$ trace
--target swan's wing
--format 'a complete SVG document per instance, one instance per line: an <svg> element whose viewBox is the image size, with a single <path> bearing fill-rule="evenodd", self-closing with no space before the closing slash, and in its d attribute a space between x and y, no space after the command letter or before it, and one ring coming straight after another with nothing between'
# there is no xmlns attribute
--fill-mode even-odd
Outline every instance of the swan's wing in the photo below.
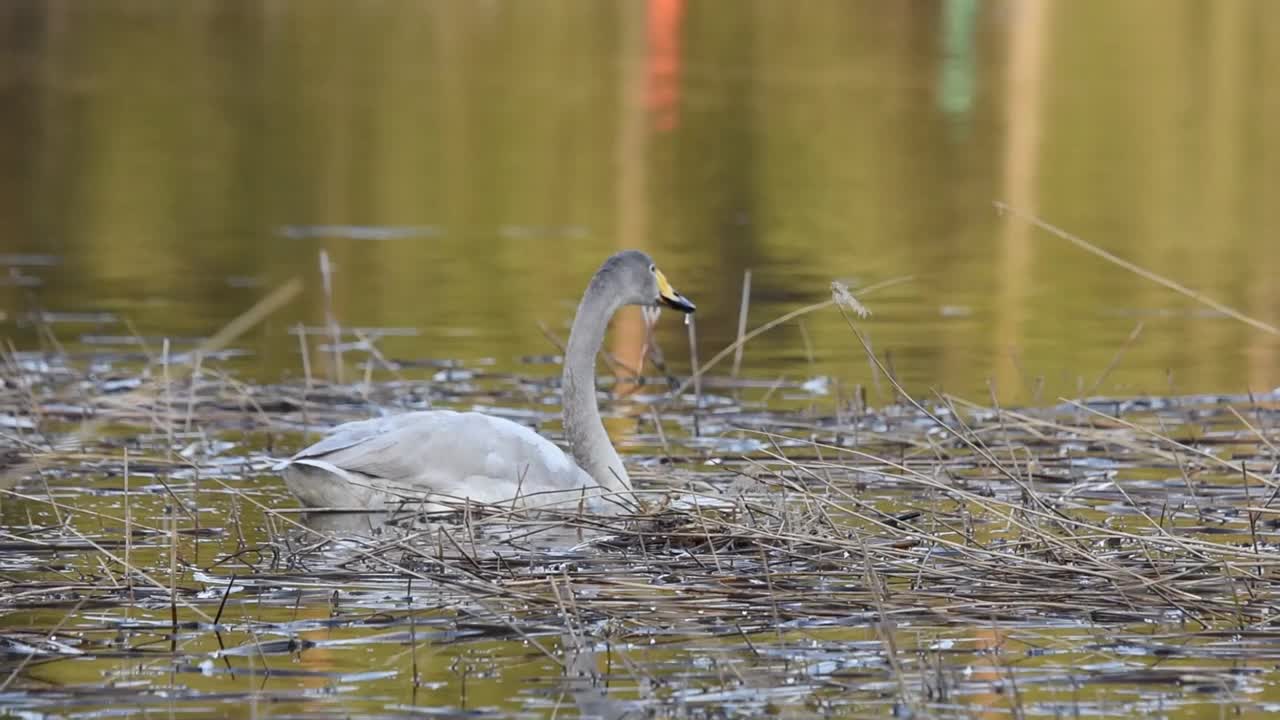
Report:
<svg viewBox="0 0 1280 720"><path fill-rule="evenodd" d="M553 443L525 426L505 419L474 412L423 411L340 425L328 436L295 455L290 462L331 471L339 471L410 486L430 485L436 491L468 490L463 484L474 481L521 483L526 491L560 489L591 483L588 477Z"/></svg>
<svg viewBox="0 0 1280 720"><path fill-rule="evenodd" d="M295 454L290 460L319 459L379 438L421 425L437 425L433 418L443 414L452 415L458 414L450 411L420 411L345 423L332 429L320 440Z"/></svg>
<svg viewBox="0 0 1280 720"><path fill-rule="evenodd" d="M422 411L348 423L336 427L324 438L294 455L290 462L340 473L355 473L366 477L393 480L405 480L421 473L423 469L439 462L437 446L448 443L451 435L459 443L465 442L456 425L459 414L451 411Z"/></svg>
<svg viewBox="0 0 1280 720"><path fill-rule="evenodd" d="M285 478L296 495L312 506L368 505L379 493L431 495L489 503L506 502L520 495L533 505L580 502L583 497L593 498L601 493L594 480L553 443L526 426L505 419L474 412L424 411L344 424L285 463ZM613 512L627 507L611 497L604 502L588 499L592 511Z"/></svg>

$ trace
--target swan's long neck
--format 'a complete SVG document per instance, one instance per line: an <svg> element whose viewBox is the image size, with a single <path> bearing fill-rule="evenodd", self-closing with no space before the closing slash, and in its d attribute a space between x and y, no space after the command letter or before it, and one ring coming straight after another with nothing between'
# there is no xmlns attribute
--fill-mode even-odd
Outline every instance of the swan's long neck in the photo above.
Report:
<svg viewBox="0 0 1280 720"><path fill-rule="evenodd" d="M574 460L604 489L612 491L631 491L631 485L628 475L603 425L597 405L595 376L595 361L611 318L619 304L594 277L578 308L566 348L563 370L563 422Z"/></svg>

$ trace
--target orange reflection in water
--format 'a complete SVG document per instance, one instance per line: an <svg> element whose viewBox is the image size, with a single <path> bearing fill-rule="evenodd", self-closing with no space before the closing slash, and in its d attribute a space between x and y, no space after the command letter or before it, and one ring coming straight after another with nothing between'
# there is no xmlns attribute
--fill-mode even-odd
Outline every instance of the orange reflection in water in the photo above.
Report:
<svg viewBox="0 0 1280 720"><path fill-rule="evenodd" d="M649 0L644 21L645 34L641 34L638 13L628 18L623 30L623 59L621 63L618 159L619 175L617 197L618 221L617 248L647 248L649 197L647 189L649 178L648 166L651 131L666 132L676 129L679 119L680 34L684 8L684 0ZM623 367L616 368L619 379L618 393L624 395L634 393L638 385L623 381L643 366L647 332L641 312L627 308L616 317L611 352Z"/></svg>
<svg viewBox="0 0 1280 720"><path fill-rule="evenodd" d="M648 4L648 105L654 129L661 133L676 129L679 124L680 76L680 39L684 5L684 0L651 0Z"/></svg>

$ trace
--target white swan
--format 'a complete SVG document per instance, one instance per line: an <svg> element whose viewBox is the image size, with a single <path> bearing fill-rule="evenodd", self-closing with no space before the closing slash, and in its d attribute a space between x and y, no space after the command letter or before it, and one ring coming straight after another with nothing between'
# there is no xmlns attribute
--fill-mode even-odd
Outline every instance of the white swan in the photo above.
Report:
<svg viewBox="0 0 1280 720"><path fill-rule="evenodd" d="M595 361L612 314L623 305L667 306L688 314L695 311L694 304L674 290L646 253L630 249L610 256L593 276L578 307L570 333L563 366L563 424L573 458L533 430L509 420L476 412L422 411L342 424L325 437L278 466L288 487L305 506L335 508L378 508L410 501L425 501L429 508L439 508L442 500L455 506L463 500L497 504L519 502L525 507L575 506L585 498L592 511L616 511L627 505L631 489L629 477L601 422L596 399Z"/></svg>

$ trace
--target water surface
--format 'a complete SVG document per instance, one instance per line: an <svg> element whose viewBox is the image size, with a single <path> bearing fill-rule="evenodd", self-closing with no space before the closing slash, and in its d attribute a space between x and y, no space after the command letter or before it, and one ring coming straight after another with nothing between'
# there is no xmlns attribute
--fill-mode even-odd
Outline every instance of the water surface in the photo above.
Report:
<svg viewBox="0 0 1280 720"><path fill-rule="evenodd" d="M857 323L883 362L914 396L944 391L992 404L1044 406L1091 394L1227 393L1271 443L1216 446L1194 413L1146 421L1274 479L1275 396L1241 399L1280 386L1280 339L1170 291L993 209L1004 201L1272 326L1280 324L1280 90L1280 4L1264 0L1030 0L643 2L66 1L8 0L0 10L0 331L18 350L112 357L39 398L48 405L75 405L89 392L129 391L144 360L186 350L295 277L303 291L233 343L237 355L205 361L212 400L177 443L237 442L201 460L199 484L173 455L175 431L149 416L115 415L80 455L58 454L0 502L9 549L0 555L5 636L30 645L0 645L0 707L53 716L105 717L134 702L174 716L238 713L560 717L647 710L678 715L882 716L897 710L904 683L939 716L1122 716L1148 712L1183 718L1273 712L1280 706L1268 620L1231 619L1230 603L1215 594L1211 626L1147 607L1072 617L1066 592L1033 620L987 617L979 602L957 615L928 615L924 600L887 631L869 610L815 627L755 605L752 626L725 634L704 633L682 600L652 608L654 636L631 635L578 659L550 630L531 641L476 605L460 616L446 587L412 593L400 574L375 563L339 567L336 548L308 567L305 537L273 513L294 503L264 460L301 445L300 418L289 408L245 413L219 372L266 384L303 375L298 328L363 328L381 353L361 391L368 351L349 346L338 363L321 336L306 336L311 374L346 383L340 407L312 409L317 424L431 396L438 405L497 408L556 430L553 386L554 357L587 278L605 256L627 246L648 250L679 289L697 302L697 355L704 362L737 337L744 274L751 273L747 329L828 297L833 279L864 289L873 316ZM773 409L797 436L848 421L858 385L874 408L895 398L840 314L829 306L763 334L746 345L739 375L758 384L729 419L668 415L659 438L643 408L611 412L610 428L645 482L697 474L728 485L721 461L770 448L731 429ZM1054 497L1094 522L1147 530L1113 481L1180 532L1275 549L1275 530L1239 509L1262 503L1231 475L1196 476L1197 490L1172 461L1120 463L1084 442L1052 449L1065 467ZM140 529L130 562L167 584L171 559L187 598L181 633L171 633L170 593L120 569L125 506ZM861 496L887 514L923 508L930 521L954 510L944 499L887 484ZM686 376L691 366L687 329L667 313L658 334L671 373ZM50 409L37 437L16 413L5 447L55 439L79 423ZM637 311L616 322L609 349L629 362L644 338ZM670 579L639 571L593 592L649 591ZM10 376L56 375L62 365L25 354ZM1255 566L1206 569L1206 597ZM131 578L129 602L77 601ZM607 689L566 678L577 662L611 677ZM1250 612L1270 602L1265 580L1240 584ZM192 606L212 617L226 592L224 625L201 624ZM890 415L867 433L910 435ZM851 471L840 487L862 494L865 480ZM3 387L23 408L25 381ZM123 447L136 453L125 492ZM845 590L861 604L859 568ZM597 639L618 629L606 622L587 629Z"/></svg>
<svg viewBox="0 0 1280 720"><path fill-rule="evenodd" d="M1278 321L1275 189L1280 185L1280 98L1266 78L1280 60L1280 11L1270 2L912 2L733 3L343 3L8 3L3 11L0 201L6 221L0 252L48 257L51 263L6 256L12 277L0 293L9 334L28 347L38 336L22 317L33 308L128 318L146 337L208 335L290 276L305 279L306 292L249 340L261 378L298 370L299 357L288 327L325 320L318 254L327 251L335 266L331 306L343 325L412 328L416 336L385 341L396 357L513 360L552 349L537 323L563 331L587 277L605 255L623 246L648 249L681 289L697 300L701 358L725 346L736 334L743 272L753 271L749 327L826 296L832 278L863 286L907 276L912 279L872 297L868 334L908 386L1028 403L1091 388L1132 392L1264 390L1280 384L1277 341L994 212L998 199L1029 210L1115 253L1272 324ZM837 314L827 310L752 341L742 364L749 377L832 375L847 383L870 383L870 369ZM118 323L56 325L56 338L73 346L83 334L128 335ZM662 334L671 361L687 368L684 330L668 321ZM1102 374L1140 322L1142 329L1107 376Z"/></svg>

